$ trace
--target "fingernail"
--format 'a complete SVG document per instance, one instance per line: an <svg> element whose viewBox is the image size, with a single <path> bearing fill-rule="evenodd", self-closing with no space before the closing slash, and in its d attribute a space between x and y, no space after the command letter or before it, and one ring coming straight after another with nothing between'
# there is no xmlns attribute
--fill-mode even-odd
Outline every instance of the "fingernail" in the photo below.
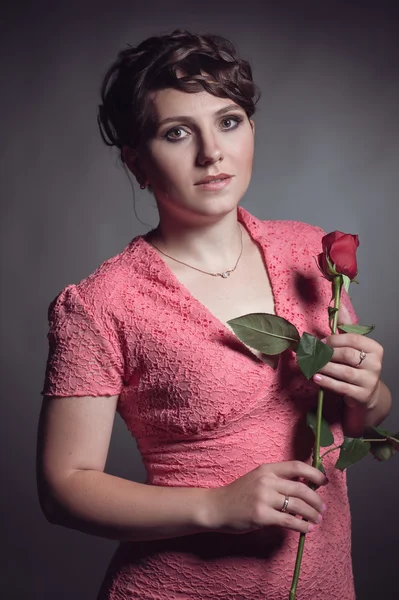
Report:
<svg viewBox="0 0 399 600"><path fill-rule="evenodd" d="M309 524L308 527L308 532L312 532L314 530L316 526L313 524Z"/></svg>
<svg viewBox="0 0 399 600"><path fill-rule="evenodd" d="M321 342L325 344L327 340L327 338L324 338L320 340Z"/></svg>
<svg viewBox="0 0 399 600"><path fill-rule="evenodd" d="M317 522L320 523L323 519L322 515L320 513L318 516Z"/></svg>
<svg viewBox="0 0 399 600"><path fill-rule="evenodd" d="M316 381L321 381L322 379L322 378L319 374L315 374L317 375L314 375L313 379Z"/></svg>
<svg viewBox="0 0 399 600"><path fill-rule="evenodd" d="M327 508L325 503L323 503L321 508L321 512L323 513L326 511L326 507Z"/></svg>

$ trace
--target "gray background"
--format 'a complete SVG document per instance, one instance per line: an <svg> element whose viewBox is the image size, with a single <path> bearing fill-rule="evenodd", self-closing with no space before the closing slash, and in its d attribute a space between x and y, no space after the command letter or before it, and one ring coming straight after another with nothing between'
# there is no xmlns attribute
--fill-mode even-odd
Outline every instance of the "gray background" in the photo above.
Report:
<svg viewBox="0 0 399 600"><path fill-rule="evenodd" d="M2 345L2 417L0 421L2 452L2 526L1 597L5 599L76 600L94 599L115 544L47 524L39 509L35 484L35 439L47 349L47 305L65 285L81 280L107 258L119 252L135 235L147 230L134 216L132 188L114 153L102 145L95 123L99 84L107 66L126 43L136 44L146 37L182 27L219 33L233 39L241 53L252 61L255 78L263 93L256 119L256 153L253 180L242 205L261 218L291 218L359 234L360 286L352 286L352 297L362 323L376 323L375 337L386 347L384 378L396 394L397 293L398 227L399 94L398 71L399 20L397 8L386 2L256 2L249 0L236 6L230 2L77 2L6 3L2 9L1 177ZM396 508L399 504L398 459L380 465L369 458L349 471L350 495L353 512L353 554L358 600L396 597L399 527ZM144 473L134 442L117 416L107 469L116 475L142 480ZM139 217L153 227L157 223L153 198L138 189L136 199ZM397 404L386 424L399 430L399 412Z"/></svg>

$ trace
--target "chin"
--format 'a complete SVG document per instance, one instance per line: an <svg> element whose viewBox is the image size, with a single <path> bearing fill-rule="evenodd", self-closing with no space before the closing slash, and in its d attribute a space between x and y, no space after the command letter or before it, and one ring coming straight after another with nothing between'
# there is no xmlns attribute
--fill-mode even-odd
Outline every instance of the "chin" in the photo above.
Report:
<svg viewBox="0 0 399 600"><path fill-rule="evenodd" d="M212 198L208 198L205 202L199 203L192 207L192 212L199 215L216 217L221 216L228 214L237 209L237 207L242 197L237 198L227 197L221 198L216 195Z"/></svg>
<svg viewBox="0 0 399 600"><path fill-rule="evenodd" d="M177 192L165 194L164 202L157 202L160 210L165 214L168 213L170 217L174 217L180 221L194 221L199 219L216 218L220 218L236 210L249 185L249 180L246 185L241 185L239 190L235 189L230 191L206 192L202 192L196 191L196 194L188 193L182 193L180 197L185 199L180 201L171 199ZM169 201L165 201L167 197Z"/></svg>

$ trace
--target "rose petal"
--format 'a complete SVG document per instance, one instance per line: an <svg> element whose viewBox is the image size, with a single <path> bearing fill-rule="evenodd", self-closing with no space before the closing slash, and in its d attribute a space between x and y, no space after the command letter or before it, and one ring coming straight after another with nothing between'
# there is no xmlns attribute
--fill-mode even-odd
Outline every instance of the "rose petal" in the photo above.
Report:
<svg viewBox="0 0 399 600"><path fill-rule="evenodd" d="M329 252L329 256L336 268L337 272L346 275L351 279L354 279L357 273L357 269L356 250L359 244L358 237L357 235L345 234L336 239L331 246Z"/></svg>
<svg viewBox="0 0 399 600"><path fill-rule="evenodd" d="M323 250L325 250L329 251L330 248L333 243L338 239L346 234L342 232L338 231L334 231L330 233L325 235L322 239L322 244Z"/></svg>

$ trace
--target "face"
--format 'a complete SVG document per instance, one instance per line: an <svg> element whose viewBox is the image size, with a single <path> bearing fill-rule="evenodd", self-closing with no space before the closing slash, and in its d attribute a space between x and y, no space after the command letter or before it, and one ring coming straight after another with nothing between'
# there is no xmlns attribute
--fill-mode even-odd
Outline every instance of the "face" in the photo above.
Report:
<svg viewBox="0 0 399 600"><path fill-rule="evenodd" d="M127 161L133 173L140 169L141 178L150 183L156 198L161 218L169 216L190 221L207 218L216 218L234 210L246 191L250 181L254 149L254 124L248 118L244 110L228 98L218 98L204 91L191 94L173 89L164 89L153 93L151 100L157 124L154 134L147 142L135 163ZM220 175L226 179L212 184L198 183L206 177Z"/></svg>

